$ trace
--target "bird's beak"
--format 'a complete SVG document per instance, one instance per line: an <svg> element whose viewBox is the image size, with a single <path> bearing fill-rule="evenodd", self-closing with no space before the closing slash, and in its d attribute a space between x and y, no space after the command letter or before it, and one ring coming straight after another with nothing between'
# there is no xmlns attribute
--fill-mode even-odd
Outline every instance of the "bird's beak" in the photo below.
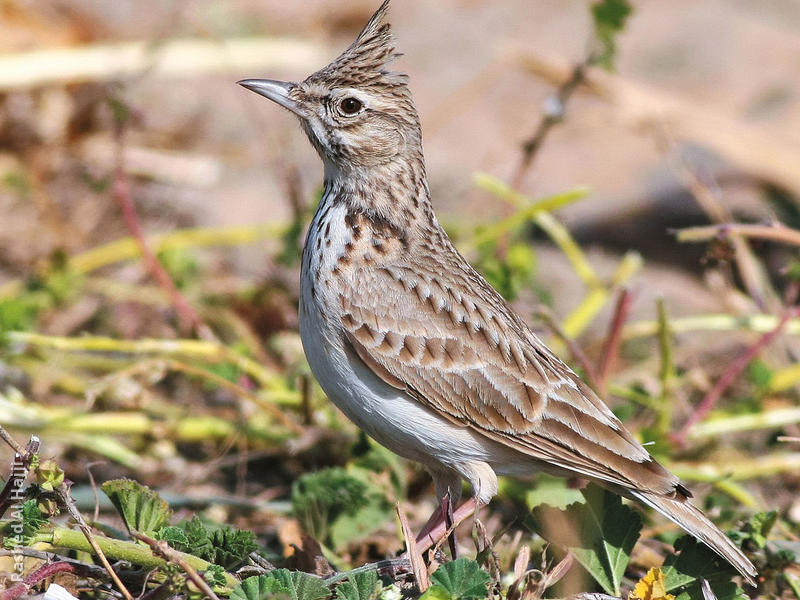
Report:
<svg viewBox="0 0 800 600"><path fill-rule="evenodd" d="M247 79L236 82L240 85L275 102L299 116L303 117L303 113L300 104L289 97L289 93L295 85L295 83L264 79Z"/></svg>

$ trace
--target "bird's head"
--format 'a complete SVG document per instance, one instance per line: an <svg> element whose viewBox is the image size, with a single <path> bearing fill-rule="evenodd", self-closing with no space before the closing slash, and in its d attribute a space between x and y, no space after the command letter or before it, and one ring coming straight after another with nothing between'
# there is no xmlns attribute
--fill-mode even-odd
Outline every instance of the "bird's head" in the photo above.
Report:
<svg viewBox="0 0 800 600"><path fill-rule="evenodd" d="M341 172L351 172L355 169L366 170L409 160L421 155L421 137L419 119L407 85L407 76L390 70L388 65L397 57L389 23L385 21L389 0L385 0L352 44L330 64L298 83L256 79L242 80L239 84L274 101L295 114L300 119L303 129L327 166Z"/></svg>

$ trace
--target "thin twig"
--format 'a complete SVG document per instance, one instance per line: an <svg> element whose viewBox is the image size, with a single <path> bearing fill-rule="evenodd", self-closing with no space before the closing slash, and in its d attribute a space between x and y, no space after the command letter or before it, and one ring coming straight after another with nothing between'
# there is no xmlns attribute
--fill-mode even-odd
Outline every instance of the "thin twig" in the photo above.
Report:
<svg viewBox="0 0 800 600"><path fill-rule="evenodd" d="M458 553L455 530L453 527L454 518L453 517L453 506L449 490L442 499L441 504L441 509L444 519L446 527L450 530L450 534L447 537L452 559L454 560L458 558Z"/></svg>
<svg viewBox="0 0 800 600"><path fill-rule="evenodd" d="M622 339L622 331L625 323L630 312L632 301L632 296L627 288L622 288L619 293L613 316L597 368L598 377L597 381L598 387L598 392L601 396L605 395L609 376L615 360L618 356L620 344Z"/></svg>
<svg viewBox="0 0 800 600"><path fill-rule="evenodd" d="M123 595L126 600L133 600L133 597L127 589L111 566L108 560L94 538L90 528L76 506L74 500L71 496L69 486L66 482L62 482L55 490L61 505L66 508L70 515L77 523L89 544L116 586Z"/></svg>
<svg viewBox="0 0 800 600"><path fill-rule="evenodd" d="M672 157L672 167L675 173L685 184L695 200L711 221L721 224L730 222L732 217L730 210L720 197L720 189L715 185L710 185L699 176L680 151L667 123L662 123L660 127L654 128L656 142L661 145L668 157ZM749 295L759 308L763 310L767 307L775 308L776 294L769 284L746 239L740 236L731 236L730 240L734 250L734 259L740 276Z"/></svg>
<svg viewBox="0 0 800 600"><path fill-rule="evenodd" d="M685 424L673 437L673 441L678 444L684 444L691 428L705 417L714 407L725 391L753 359L782 332L785 325L792 319L800 316L800 305L787 309L774 329L760 337L759 340L733 361L714 386L697 406Z"/></svg>
<svg viewBox="0 0 800 600"><path fill-rule="evenodd" d="M148 544L155 554L162 556L165 560L178 566L182 569L203 594L212 600L220 600L214 592L208 584L187 561L183 558L181 554L169 546L166 541L156 540L140 533L132 532L132 536Z"/></svg>
<svg viewBox="0 0 800 600"><path fill-rule="evenodd" d="M686 228L673 231L678 242L702 242L712 240L719 237L739 236L762 239L800 246L800 231L786 226L779 222L774 222L767 224L755 224L725 223L707 226Z"/></svg>
<svg viewBox="0 0 800 600"><path fill-rule="evenodd" d="M398 558L388 559L366 564L348 571L337 573L325 579L326 586L344 580L349 579L358 574L372 571L385 572L396 571L400 569L407 569L411 566L410 561L406 558L400 557Z"/></svg>
<svg viewBox="0 0 800 600"><path fill-rule="evenodd" d="M129 181L124 169L124 126L118 122L115 164L112 191L113 196L120 207L127 228L138 246L147 269L156 280L159 286L163 288L176 312L183 332L195 331L202 339L211 340L216 339L208 326L204 324L194 309L178 290L170 276L146 242L143 231L131 194Z"/></svg>
<svg viewBox="0 0 800 600"><path fill-rule="evenodd" d="M663 297L656 300L659 329L658 334L658 342L660 363L659 376L661 387L658 400L657 430L663 434L669 431L672 419L672 403L671 394L675 372L673 355L671 343L671 330Z"/></svg>
<svg viewBox="0 0 800 600"><path fill-rule="evenodd" d="M522 180L532 164L535 157L552 128L563 121L567 103L580 84L584 81L586 68L592 59L592 54L583 61L574 66L569 77L559 86L554 94L546 102L544 113L535 131L522 145L522 154L520 162L511 178L513 188L519 188Z"/></svg>
<svg viewBox="0 0 800 600"><path fill-rule="evenodd" d="M22 456L26 454L26 449L21 446L0 424L0 436L14 451L16 455Z"/></svg>

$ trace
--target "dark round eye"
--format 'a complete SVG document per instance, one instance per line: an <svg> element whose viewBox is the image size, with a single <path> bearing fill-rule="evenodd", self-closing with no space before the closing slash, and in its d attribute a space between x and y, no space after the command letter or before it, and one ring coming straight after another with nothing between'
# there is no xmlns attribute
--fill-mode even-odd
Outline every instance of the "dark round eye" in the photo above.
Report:
<svg viewBox="0 0 800 600"><path fill-rule="evenodd" d="M340 108L343 114L350 116L350 115L354 115L360 111L363 107L363 103L359 100L353 97L347 97L342 100L340 104Z"/></svg>

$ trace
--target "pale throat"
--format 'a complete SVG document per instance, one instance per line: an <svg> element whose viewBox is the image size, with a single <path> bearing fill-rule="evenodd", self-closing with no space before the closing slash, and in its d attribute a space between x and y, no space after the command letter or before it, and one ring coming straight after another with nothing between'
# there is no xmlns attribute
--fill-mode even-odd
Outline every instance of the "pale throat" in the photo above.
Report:
<svg viewBox="0 0 800 600"><path fill-rule="evenodd" d="M325 170L323 203L333 203L344 202L350 209L389 223L403 229L410 229L419 226L429 226L434 219L429 190L426 178L424 159L420 153L416 156L399 156L394 160L381 164L362 168L352 167L346 171L341 169L332 161L324 159Z"/></svg>

